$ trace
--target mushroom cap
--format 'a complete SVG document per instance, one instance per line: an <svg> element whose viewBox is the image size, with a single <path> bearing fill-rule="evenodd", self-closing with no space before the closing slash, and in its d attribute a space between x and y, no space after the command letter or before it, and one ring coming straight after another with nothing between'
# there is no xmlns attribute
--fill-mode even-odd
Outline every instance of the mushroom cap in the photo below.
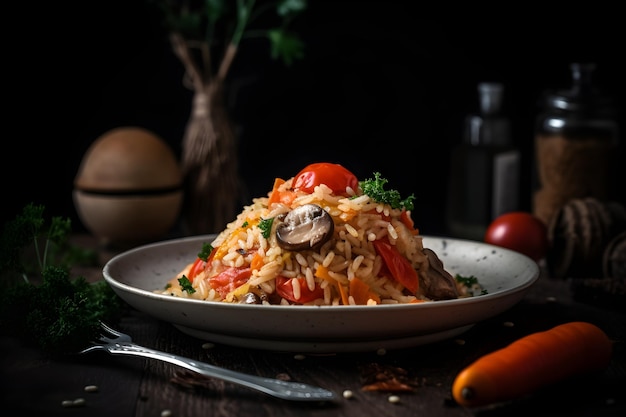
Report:
<svg viewBox="0 0 626 417"><path fill-rule="evenodd" d="M287 250L297 251L317 248L330 239L334 231L334 222L331 216L321 207L315 204L306 204L297 207L292 210L283 218L281 223L277 226L276 231L277 243L283 248Z"/></svg>

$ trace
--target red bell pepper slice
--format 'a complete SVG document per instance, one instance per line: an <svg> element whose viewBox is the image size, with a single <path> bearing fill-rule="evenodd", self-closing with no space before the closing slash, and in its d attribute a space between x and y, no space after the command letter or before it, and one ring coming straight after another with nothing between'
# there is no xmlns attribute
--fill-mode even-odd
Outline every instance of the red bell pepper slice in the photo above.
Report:
<svg viewBox="0 0 626 417"><path fill-rule="evenodd" d="M400 283L413 294L416 294L419 288L419 281L417 272L412 266L408 259L399 252L396 246L391 244L386 237L384 238L373 242L376 251L381 257L385 265L388 269L393 279Z"/></svg>

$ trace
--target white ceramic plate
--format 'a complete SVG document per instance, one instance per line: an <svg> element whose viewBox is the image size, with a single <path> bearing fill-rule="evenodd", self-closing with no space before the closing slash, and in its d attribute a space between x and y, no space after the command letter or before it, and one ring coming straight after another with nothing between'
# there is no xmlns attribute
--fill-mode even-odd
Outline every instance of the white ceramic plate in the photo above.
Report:
<svg viewBox="0 0 626 417"><path fill-rule="evenodd" d="M204 242L212 242L215 234L170 240L138 247L118 255L107 262L103 270L104 278L118 295L133 307L158 319L171 323L185 333L203 340L243 347L293 352L322 353L404 348L439 341L456 336L470 329L474 324L503 312L521 300L526 292L539 276L539 266L531 259L516 252L479 242L439 237L424 237L423 244L436 252L450 273L476 277L488 294L469 298L402 305L354 306L278 306L250 305L203 301L169 296L154 293L196 257Z"/></svg>

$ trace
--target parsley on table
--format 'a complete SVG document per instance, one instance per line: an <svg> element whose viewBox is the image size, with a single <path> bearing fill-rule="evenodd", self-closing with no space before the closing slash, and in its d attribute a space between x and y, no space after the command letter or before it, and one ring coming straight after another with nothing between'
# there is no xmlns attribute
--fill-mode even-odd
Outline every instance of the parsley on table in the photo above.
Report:
<svg viewBox="0 0 626 417"><path fill-rule="evenodd" d="M125 304L104 280L89 284L84 277L70 278L71 266L88 263L94 264L97 257L95 251L86 251L71 245L69 239L71 228L70 220L60 217L52 217L48 223L44 217L44 206L30 203L12 220L5 224L0 235L0 282L4 288L0 295L0 332L18 337L26 343L35 346L52 355L73 353L83 348L98 334L100 321L114 321L120 318Z"/></svg>

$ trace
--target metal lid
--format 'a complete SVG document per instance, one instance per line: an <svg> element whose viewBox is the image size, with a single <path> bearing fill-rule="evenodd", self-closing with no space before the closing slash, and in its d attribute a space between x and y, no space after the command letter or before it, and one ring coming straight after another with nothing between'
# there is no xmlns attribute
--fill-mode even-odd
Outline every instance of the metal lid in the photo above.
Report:
<svg viewBox="0 0 626 417"><path fill-rule="evenodd" d="M580 112L598 114L606 114L614 111L613 102L611 98L602 94L592 83L592 76L596 66L594 63L573 63L569 66L572 72L572 87L568 90L559 90L555 92L548 92L545 97L545 103L548 108L558 109L569 112Z"/></svg>

